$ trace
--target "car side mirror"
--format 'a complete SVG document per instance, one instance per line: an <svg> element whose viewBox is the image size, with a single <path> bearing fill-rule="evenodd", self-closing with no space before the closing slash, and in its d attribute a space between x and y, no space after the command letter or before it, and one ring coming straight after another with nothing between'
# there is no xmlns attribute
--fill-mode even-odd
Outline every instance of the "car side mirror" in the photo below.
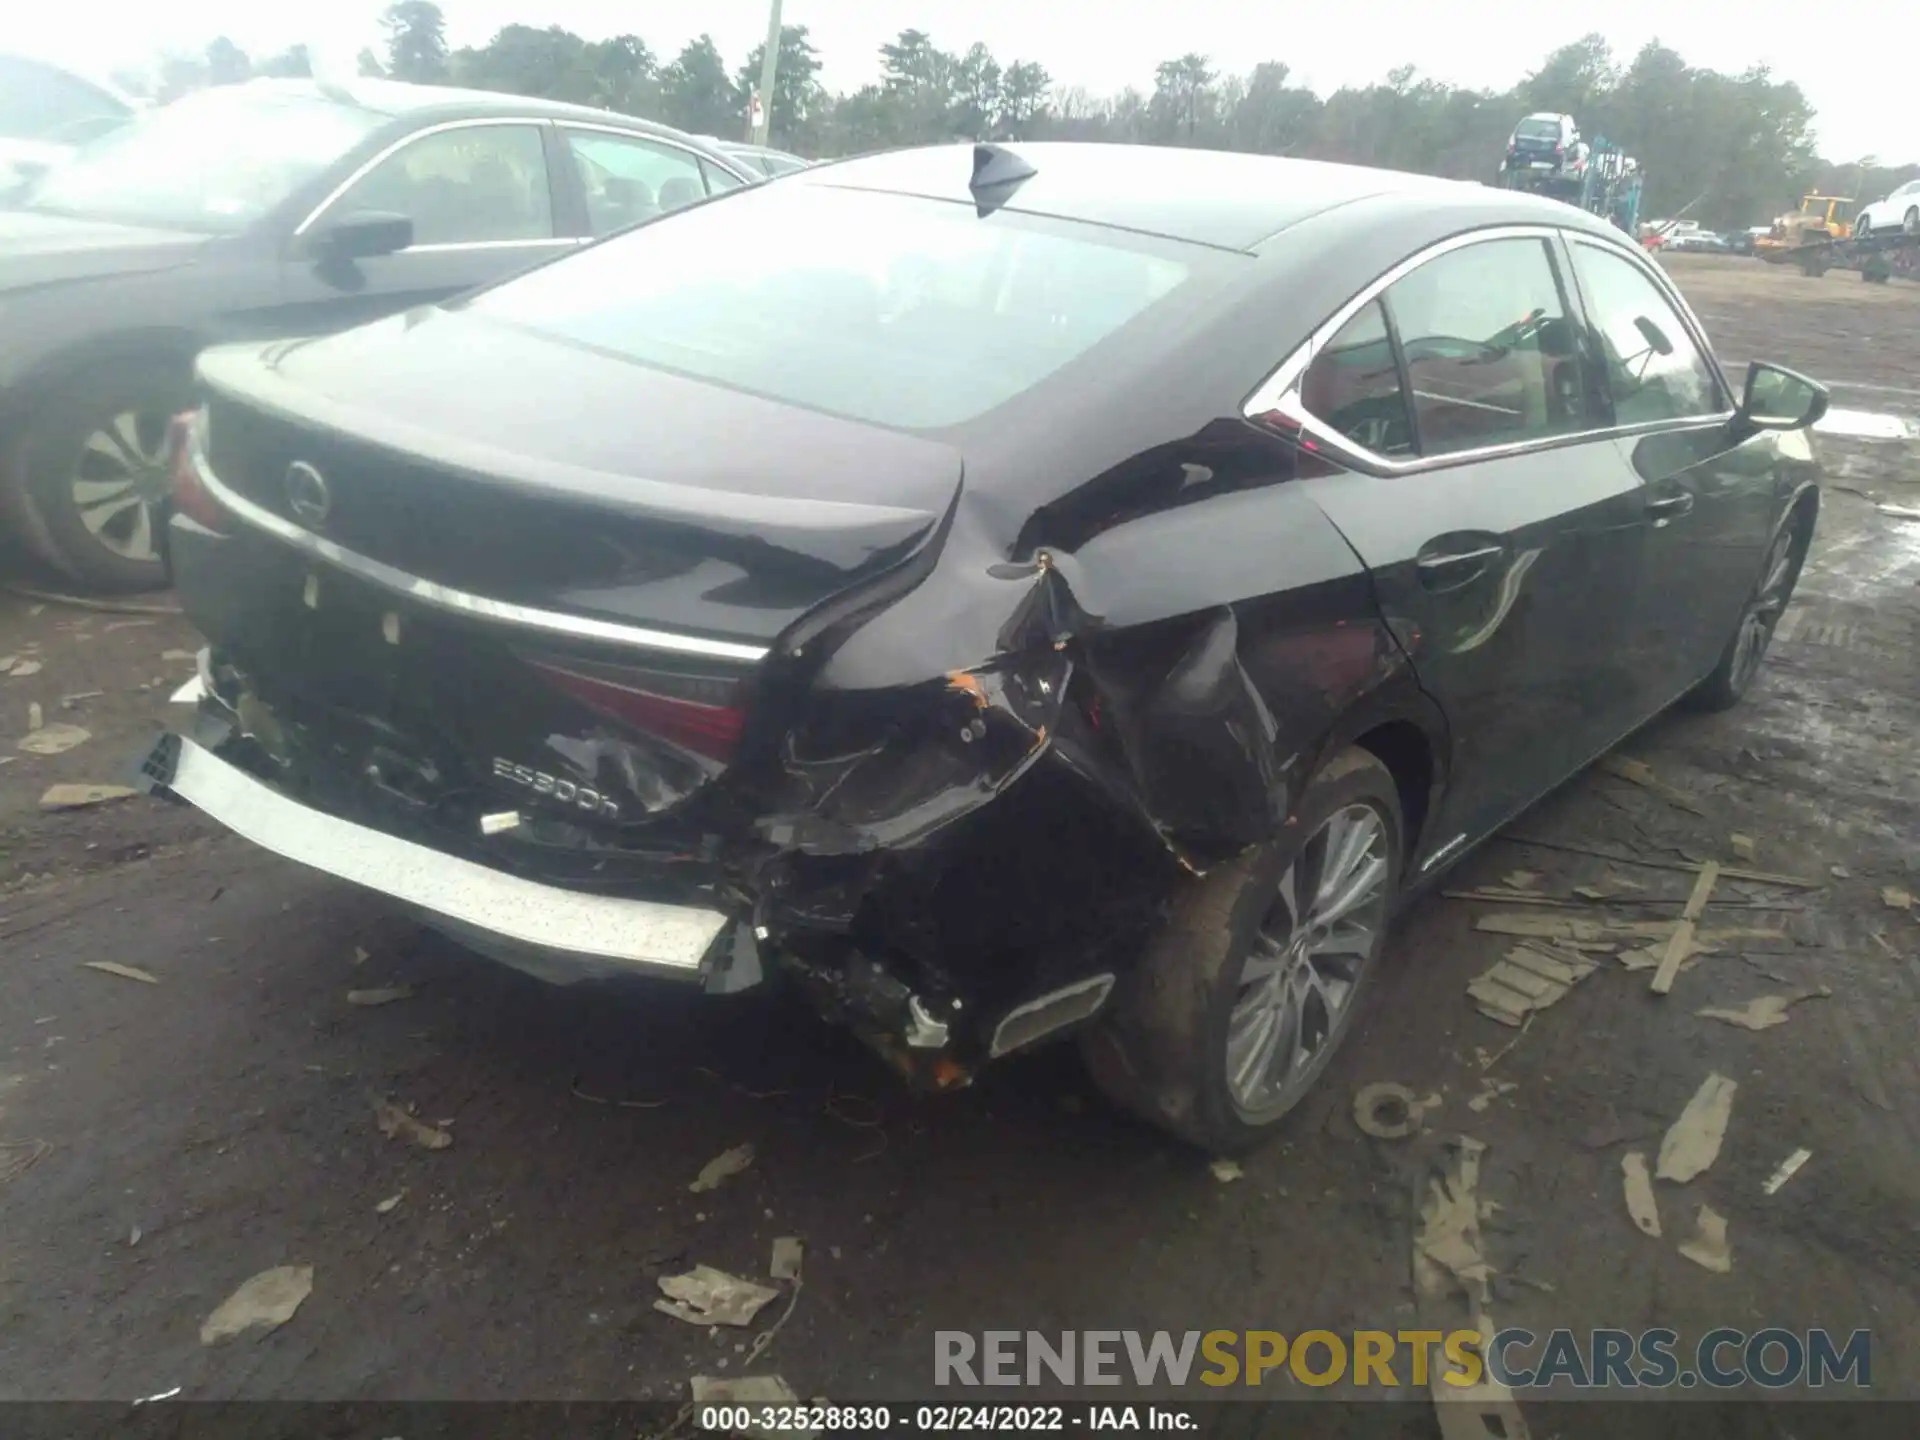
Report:
<svg viewBox="0 0 1920 1440"><path fill-rule="evenodd" d="M313 255L320 261L338 263L387 255L411 247L414 236L413 221L405 215L381 211L354 211L324 225L309 236Z"/></svg>
<svg viewBox="0 0 1920 1440"><path fill-rule="evenodd" d="M1785 431L1809 428L1827 413L1830 400L1829 392L1817 382L1798 373L1767 362L1754 362L1749 366L1742 403L1736 414L1736 422L1748 429Z"/></svg>

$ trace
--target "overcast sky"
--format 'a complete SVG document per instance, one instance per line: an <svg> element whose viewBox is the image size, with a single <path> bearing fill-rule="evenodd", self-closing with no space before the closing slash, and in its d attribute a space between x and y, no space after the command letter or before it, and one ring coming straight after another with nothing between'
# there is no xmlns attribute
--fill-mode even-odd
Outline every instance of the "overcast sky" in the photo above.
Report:
<svg viewBox="0 0 1920 1440"><path fill-rule="evenodd" d="M1696 65L1736 72L1759 63L1800 84L1817 110L1821 152L1837 160L1875 154L1888 164L1920 160L1920 52L1914 44L1920 25L1895 19L1912 0L1719 0L1616 0L1584 7L1520 0L1334 0L1323 5L1239 0L784 0L784 22L809 26L830 88L849 89L875 78L878 46L907 25L927 31L945 49L982 41L1003 61L1037 59L1061 82L1104 94L1132 84L1149 90L1156 63L1186 51L1206 53L1223 71L1244 72L1262 60L1280 59L1322 94L1347 83L1367 83L1403 63L1426 75L1460 85L1506 88L1558 45L1597 29L1623 59L1655 37ZM381 45L380 0L175 0L151 7L126 0L13 0L0 44L103 68L142 63L163 46L191 49L222 33L253 54L267 54L299 40L343 66L365 45ZM768 0L444 0L451 45L480 44L504 24L561 25L593 40L624 31L639 34L666 60L704 29L734 66L766 33Z"/></svg>

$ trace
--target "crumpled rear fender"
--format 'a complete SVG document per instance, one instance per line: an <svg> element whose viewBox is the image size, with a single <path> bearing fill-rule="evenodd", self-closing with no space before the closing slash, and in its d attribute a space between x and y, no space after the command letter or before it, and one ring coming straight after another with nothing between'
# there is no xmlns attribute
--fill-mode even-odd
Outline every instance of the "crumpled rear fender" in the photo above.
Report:
<svg viewBox="0 0 1920 1440"><path fill-rule="evenodd" d="M1281 482L1221 494L1100 529L1070 551L1041 546L1021 562L1001 560L957 513L934 583L919 585L839 639L812 675L810 715L787 739L782 758L789 784L760 831L769 841L819 855L925 845L939 830L976 811L1046 758L1065 765L1153 835L1186 868L1199 871L1280 833L1307 779L1332 750L1383 725L1408 725L1435 758L1445 755L1443 723L1380 615L1366 567L1300 484ZM1441 761L1430 758L1416 786L1440 784Z"/></svg>

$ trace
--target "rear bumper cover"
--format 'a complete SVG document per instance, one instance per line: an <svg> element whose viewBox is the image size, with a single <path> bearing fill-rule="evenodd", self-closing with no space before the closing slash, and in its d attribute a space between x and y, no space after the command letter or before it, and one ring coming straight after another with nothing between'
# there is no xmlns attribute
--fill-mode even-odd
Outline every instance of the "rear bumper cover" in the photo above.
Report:
<svg viewBox="0 0 1920 1440"><path fill-rule="evenodd" d="M492 940L486 951L550 980L569 970L576 979L592 974L663 974L701 980L732 918L717 910L573 891L512 875L301 805L184 735L163 735L142 768L149 785L188 802L247 840L300 864L393 898L452 931Z"/></svg>

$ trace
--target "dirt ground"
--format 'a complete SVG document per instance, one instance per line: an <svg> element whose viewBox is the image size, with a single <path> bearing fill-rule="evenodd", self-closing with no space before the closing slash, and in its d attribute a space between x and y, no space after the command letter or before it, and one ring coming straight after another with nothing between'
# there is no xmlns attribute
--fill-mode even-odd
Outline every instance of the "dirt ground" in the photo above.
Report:
<svg viewBox="0 0 1920 1440"><path fill-rule="evenodd" d="M1495 886L1520 869L1552 896L1583 886L1668 905L1527 912L1583 920L1673 917L1692 876L1523 844L1522 835L1679 865L1706 858L1814 879L1813 889L1723 881L1705 924L1737 932L1684 971L1664 1001L1614 957L1522 1032L1481 1016L1464 991L1512 942L1473 927L1503 907L1435 896L1407 918L1357 1031L1319 1092L1236 1180L1099 1106L1066 1052L1037 1054L939 1102L910 1099L864 1050L792 1005L750 995L723 1002L661 988L549 990L393 921L374 903L146 799L44 815L37 802L52 782L121 782L197 644L178 615L99 612L0 595L0 656L40 662L38 673L0 679L0 1398L128 1399L181 1387L182 1398L680 1399L689 1375L739 1373L757 1327L709 1332L655 1312L656 1279L698 1262L763 1276L775 1236L805 1239L805 1286L755 1370L779 1370L802 1396L924 1398L938 1329L1403 1329L1415 1316L1409 1257L1416 1194L1454 1134L1484 1142L1482 1232L1499 1323L1531 1327L1872 1329L1875 1391L1920 1398L1920 915L1888 906L1883 887L1919 891L1920 525L1878 512L1875 499L1920 505L1920 442L1821 436L1830 485L1812 559L1757 693L1731 715L1664 720L1626 746L1672 794L1592 771L1456 871L1449 888ZM1920 417L1920 289L1703 257L1671 262L1727 360L1776 359L1833 383L1840 406ZM1724 1150L1697 1181L1659 1187L1665 1239L1639 1234L1622 1205L1621 1155L1652 1150L1710 1071L1739 1083ZM246 1277L284 1263L313 1266L313 1291L291 1322L259 1339L203 1348L199 1324ZM1355 1128L1351 1096L1375 1080L1442 1097L1413 1140L1376 1141ZM390 1095L454 1137L438 1152L383 1138L369 1097ZM1727 1217L1733 1266L1715 1274L1679 1254L1701 1203ZM1823 987L1776 1027L1753 1033L1696 1012ZM57 757L20 751L30 704L91 736ZM688 1189L707 1160L748 1143L753 1165L708 1193ZM380 1009L349 1005L347 990L405 983L417 993ZM1813 1157L1774 1195L1762 1183L1798 1147ZM156 986L86 967L104 960L150 971Z"/></svg>

